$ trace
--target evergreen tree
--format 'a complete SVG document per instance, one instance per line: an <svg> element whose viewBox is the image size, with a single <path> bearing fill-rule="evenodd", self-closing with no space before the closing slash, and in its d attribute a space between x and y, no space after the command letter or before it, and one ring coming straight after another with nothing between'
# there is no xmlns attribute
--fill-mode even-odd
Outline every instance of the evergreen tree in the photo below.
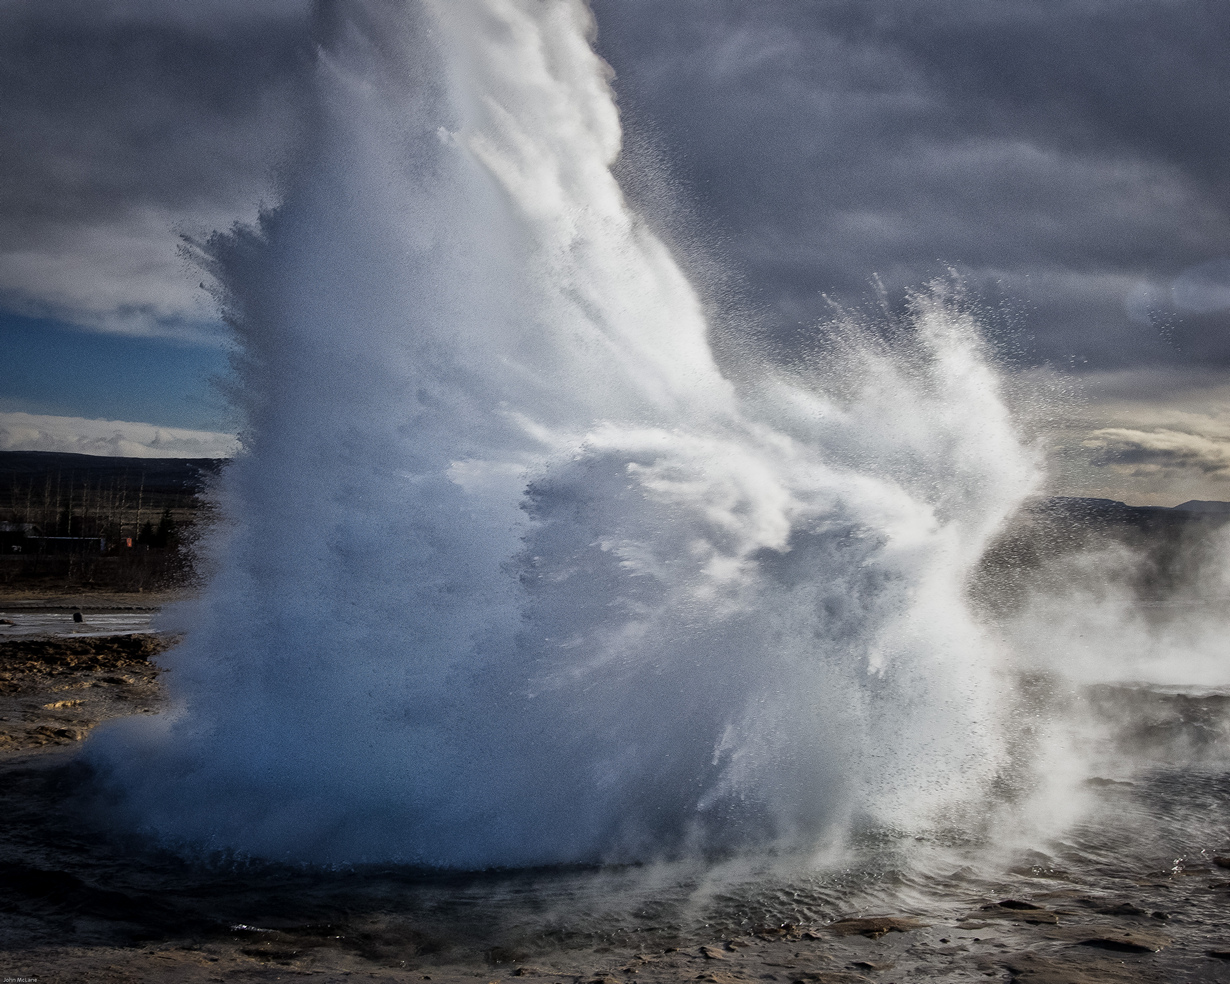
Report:
<svg viewBox="0 0 1230 984"><path fill-rule="evenodd" d="M154 536L154 545L161 548L165 548L174 545L176 538L176 525L172 517L169 506L163 512Z"/></svg>

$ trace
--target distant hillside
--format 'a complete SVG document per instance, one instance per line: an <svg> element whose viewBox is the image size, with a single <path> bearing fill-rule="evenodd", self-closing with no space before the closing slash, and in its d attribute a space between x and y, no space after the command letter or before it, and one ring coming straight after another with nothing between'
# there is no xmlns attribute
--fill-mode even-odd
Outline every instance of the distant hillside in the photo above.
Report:
<svg viewBox="0 0 1230 984"><path fill-rule="evenodd" d="M0 496L6 495L16 485L23 488L59 479L61 484L88 483L93 487L127 484L132 487L144 486L149 492L168 495L197 493L207 478L217 474L226 459L196 458L146 458L99 456L69 453L28 451L0 451Z"/></svg>
<svg viewBox="0 0 1230 984"><path fill-rule="evenodd" d="M1220 523L1230 518L1230 502L1211 502L1197 499L1174 506L1130 506L1115 499L1098 499L1069 496L1038 497L1027 504L1021 513L1038 517L1062 518L1076 524L1103 524L1136 526L1140 529L1156 530L1193 523Z"/></svg>
<svg viewBox="0 0 1230 984"><path fill-rule="evenodd" d="M1085 554L1119 551L1125 559L1113 571L1099 576L1111 577L1142 600L1156 599L1178 590L1197 586L1203 574L1217 565L1218 531L1230 522L1230 503L1194 500L1175 507L1132 506L1110 499L1067 497L1040 497L1031 501L1013 517L984 553L971 585L973 597L993 610L1010 611L1036 590L1061 592L1073 569L1064 561Z"/></svg>
<svg viewBox="0 0 1230 984"><path fill-rule="evenodd" d="M1175 507L1176 510L1195 513L1223 515L1230 514L1230 503L1218 501L1196 500L1190 500Z"/></svg>
<svg viewBox="0 0 1230 984"><path fill-rule="evenodd" d="M146 519L150 511L172 510L178 520L190 519L186 512L195 509L196 497L219 471L225 459L140 458L100 456L52 452L0 451L0 521L7 520L48 525L66 508L74 515L98 515L105 511L122 523Z"/></svg>
<svg viewBox="0 0 1230 984"><path fill-rule="evenodd" d="M0 584L22 589L104 588L110 590L138 590L174 585L192 576L190 550L202 507L200 495L225 463L219 459L131 458L48 452L0 451Z"/></svg>

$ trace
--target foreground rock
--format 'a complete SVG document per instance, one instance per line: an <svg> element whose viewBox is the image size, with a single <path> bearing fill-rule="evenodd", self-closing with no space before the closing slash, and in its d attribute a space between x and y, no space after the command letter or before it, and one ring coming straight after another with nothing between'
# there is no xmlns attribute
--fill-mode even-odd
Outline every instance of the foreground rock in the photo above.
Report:
<svg viewBox="0 0 1230 984"><path fill-rule="evenodd" d="M905 933L920 928L925 928L925 924L914 919L899 917L877 916L873 917L841 919L827 926L828 931L838 936L850 936L857 935L872 939L877 939L891 932Z"/></svg>

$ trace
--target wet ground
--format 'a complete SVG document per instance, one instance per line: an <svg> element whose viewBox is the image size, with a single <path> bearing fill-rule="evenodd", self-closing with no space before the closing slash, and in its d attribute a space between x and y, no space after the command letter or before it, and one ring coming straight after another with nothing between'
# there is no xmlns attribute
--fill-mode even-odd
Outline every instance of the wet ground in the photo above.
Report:
<svg viewBox="0 0 1230 984"><path fill-rule="evenodd" d="M152 620L159 610L156 605L137 606L113 603L75 603L65 598L52 601L21 602L0 600L0 642L12 638L72 635L110 635L135 632L150 633Z"/></svg>
<svg viewBox="0 0 1230 984"><path fill-rule="evenodd" d="M827 861L797 858L728 861L723 864L442 875L392 866L325 871L207 854L187 860L104 823L110 806L77 754L81 739L102 719L160 709L156 656L168 641L153 635L74 634L71 613L56 635L25 633L0 645L0 976L48 981L475 980L785 982L1019 981L1040 984L1143 981L1230 981L1230 696L1124 687L1089 688L1076 697L1101 742L1105 769L1080 787L1089 800L1081 820L1038 846L1012 849L950 833L923 840L867 829ZM110 612L118 625L145 612Z"/></svg>

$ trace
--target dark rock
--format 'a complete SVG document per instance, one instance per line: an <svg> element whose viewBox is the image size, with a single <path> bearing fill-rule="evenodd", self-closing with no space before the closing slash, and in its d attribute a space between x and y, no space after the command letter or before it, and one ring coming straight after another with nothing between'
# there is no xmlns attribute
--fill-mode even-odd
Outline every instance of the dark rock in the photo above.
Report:
<svg viewBox="0 0 1230 984"><path fill-rule="evenodd" d="M796 924L787 923L777 925L762 925L754 928L753 933L758 936L766 938L773 938L787 936L794 932L797 928Z"/></svg>
<svg viewBox="0 0 1230 984"><path fill-rule="evenodd" d="M489 962L494 964L509 963L520 963L528 959L530 955L527 951L516 947L497 947L489 949L486 955Z"/></svg>
<svg viewBox="0 0 1230 984"><path fill-rule="evenodd" d="M65 727L54 728L49 726L43 725L31 729L29 734L32 739L41 739L45 742L74 742L82 740L88 732L86 729L71 728Z"/></svg>
<svg viewBox="0 0 1230 984"><path fill-rule="evenodd" d="M1149 916L1148 911L1132 904L1128 903L1122 903L1111 906L1102 908L1096 910L1099 914L1117 916Z"/></svg>
<svg viewBox="0 0 1230 984"><path fill-rule="evenodd" d="M1136 953L1157 952L1169 945L1171 941L1169 937L1154 930L1144 928L1127 930L1116 926L1102 924L1062 926L1047 930L1045 935L1050 939L1067 941L1078 946L1107 950L1122 953Z"/></svg>
<svg viewBox="0 0 1230 984"><path fill-rule="evenodd" d="M978 918L994 920L1009 920L1036 925L1058 925L1059 917L1056 912L1016 900L1006 900L1003 902L984 906Z"/></svg>
<svg viewBox="0 0 1230 984"><path fill-rule="evenodd" d="M292 962L299 954L298 950L279 949L266 947L254 947L252 948L241 948L240 952L245 955L257 960L283 964Z"/></svg>
<svg viewBox="0 0 1230 984"><path fill-rule="evenodd" d="M1078 941L1078 945L1124 953L1139 954L1158 952L1165 947L1167 941L1160 937L1138 934L1125 934L1121 936L1110 934L1101 934Z"/></svg>
<svg viewBox="0 0 1230 984"><path fill-rule="evenodd" d="M1066 959L1060 960L1036 954L1021 954L1004 961L1003 967L1010 973L1013 984L1141 984L1141 978L1137 968L1124 966L1121 960L1089 956L1077 961ZM991 976L994 970L993 965L984 969L984 974Z"/></svg>
<svg viewBox="0 0 1230 984"><path fill-rule="evenodd" d="M919 928L923 928L927 925L914 919L899 917L867 917L865 918L852 918L839 920L827 926L828 931L838 936L848 936L859 935L872 939L877 939L891 932L908 932Z"/></svg>
<svg viewBox="0 0 1230 984"><path fill-rule="evenodd" d="M1230 513L1230 503L1218 501L1198 500L1191 500L1172 507L1176 511L1215 515L1225 515Z"/></svg>

